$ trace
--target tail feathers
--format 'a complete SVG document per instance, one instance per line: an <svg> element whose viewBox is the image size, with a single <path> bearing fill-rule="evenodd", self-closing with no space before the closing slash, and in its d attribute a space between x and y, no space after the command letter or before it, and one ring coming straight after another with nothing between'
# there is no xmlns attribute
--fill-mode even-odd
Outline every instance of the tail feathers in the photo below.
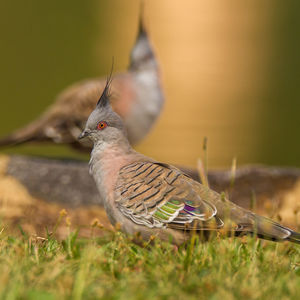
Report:
<svg viewBox="0 0 300 300"><path fill-rule="evenodd" d="M33 137L19 137L12 134L13 135L9 135L1 139L0 140L0 147L4 147L15 146L19 144L26 143L24 142L28 142L33 139L31 138Z"/></svg>
<svg viewBox="0 0 300 300"><path fill-rule="evenodd" d="M0 139L0 147L4 147L15 146L24 143L38 140L42 140L42 136L39 131L38 131L36 126L32 126L30 125L26 127L21 129L20 129L9 135Z"/></svg>
<svg viewBox="0 0 300 300"><path fill-rule="evenodd" d="M282 241L287 240L295 243L299 243L300 245L300 233L295 232L290 229L279 224L267 218L259 216L255 216L257 217L255 219L256 223L254 226L254 233L257 233L257 235L262 237L266 239L269 239L277 241Z"/></svg>
<svg viewBox="0 0 300 300"><path fill-rule="evenodd" d="M299 233L292 231L290 232L290 236L286 239L292 242L300 244L300 233Z"/></svg>

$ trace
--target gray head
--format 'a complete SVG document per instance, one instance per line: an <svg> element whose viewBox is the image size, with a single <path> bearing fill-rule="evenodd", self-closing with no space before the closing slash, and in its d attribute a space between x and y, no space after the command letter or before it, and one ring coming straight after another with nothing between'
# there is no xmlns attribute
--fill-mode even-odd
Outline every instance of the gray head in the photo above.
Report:
<svg viewBox="0 0 300 300"><path fill-rule="evenodd" d="M157 64L154 53L151 46L149 39L142 20L142 16L140 16L139 25L139 30L137 38L133 48L130 55L130 64L129 68L133 71L137 71L146 68L156 68Z"/></svg>
<svg viewBox="0 0 300 300"><path fill-rule="evenodd" d="M78 138L79 139L83 138L88 137L95 143L101 142L105 142L110 143L116 140L119 140L122 136L123 140L127 135L123 122L117 113L112 110L109 99L110 98L109 91L110 87L111 79L109 78L104 89L102 94L95 108L88 118L85 128Z"/></svg>

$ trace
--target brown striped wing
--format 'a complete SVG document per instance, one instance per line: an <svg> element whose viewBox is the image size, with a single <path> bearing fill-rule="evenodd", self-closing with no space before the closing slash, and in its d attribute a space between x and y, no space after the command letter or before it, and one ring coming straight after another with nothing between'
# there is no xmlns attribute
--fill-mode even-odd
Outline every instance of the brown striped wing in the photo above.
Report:
<svg viewBox="0 0 300 300"><path fill-rule="evenodd" d="M147 162L136 162L124 167L120 171L116 187L116 202L121 212L127 217L137 224L144 225L150 227L170 227L178 229L202 229L206 228L213 223L218 227L222 226L222 221L216 217L216 207L208 201L209 197L209 189L194 181L179 170L173 167L159 163Z"/></svg>

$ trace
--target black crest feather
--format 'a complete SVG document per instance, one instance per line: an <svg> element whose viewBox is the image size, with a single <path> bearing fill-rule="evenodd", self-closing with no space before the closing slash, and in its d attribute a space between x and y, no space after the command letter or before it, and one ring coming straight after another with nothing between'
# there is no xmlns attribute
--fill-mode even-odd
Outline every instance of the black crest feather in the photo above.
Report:
<svg viewBox="0 0 300 300"><path fill-rule="evenodd" d="M139 16L139 23L138 38L142 36L147 36L146 29L145 31L144 16L145 4L143 0L140 1Z"/></svg>
<svg viewBox="0 0 300 300"><path fill-rule="evenodd" d="M110 73L108 77L107 78L105 87L97 103L97 107L101 107L100 108L104 107L108 105L110 101L110 88L112 80L112 76L114 63L114 58L112 61L112 65Z"/></svg>

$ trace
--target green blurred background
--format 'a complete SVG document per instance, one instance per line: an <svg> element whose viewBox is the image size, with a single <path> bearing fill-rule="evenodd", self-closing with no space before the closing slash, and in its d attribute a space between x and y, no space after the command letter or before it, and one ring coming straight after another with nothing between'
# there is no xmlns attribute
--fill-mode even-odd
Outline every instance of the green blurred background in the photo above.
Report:
<svg viewBox="0 0 300 300"><path fill-rule="evenodd" d="M145 22L162 69L162 79L166 97L166 104L161 118L149 136L136 149L159 160L194 166L197 158L202 155L202 143L204 136L208 137L209 166L213 167L230 166L233 157L237 157L238 164L261 163L277 165L291 165L300 167L299 115L300 111L300 1L288 1L230 0L223 3L207 0L203 1L145 0ZM105 0L74 1L0 0L0 35L1 39L0 58L1 71L0 136L4 135L34 119L50 105L58 93L68 85L81 79L106 75L110 69L112 58L115 57L115 71L125 70L128 64L129 54L137 33L139 1ZM0 152L60 157L84 157L62 146L42 145L26 145Z"/></svg>

